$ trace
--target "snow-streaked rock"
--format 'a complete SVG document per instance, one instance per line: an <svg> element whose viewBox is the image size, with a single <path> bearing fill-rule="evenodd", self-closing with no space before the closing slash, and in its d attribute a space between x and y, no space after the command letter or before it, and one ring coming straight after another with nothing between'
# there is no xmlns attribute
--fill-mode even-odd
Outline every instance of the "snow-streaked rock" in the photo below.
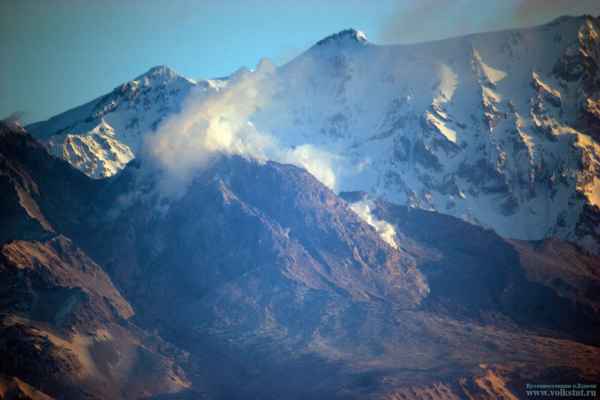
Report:
<svg viewBox="0 0 600 400"><path fill-rule="evenodd" d="M183 101L192 87L199 86L195 81L180 76L168 67L159 66L151 69L146 73L116 88L110 93L80 107L71 110L45 121L28 126L28 130L35 136L43 138L51 153L64 159L91 177L100 178L112 176L121 170L135 155L142 145L145 134L155 129L167 115L178 112ZM207 90L212 87L208 82L203 82Z"/></svg>

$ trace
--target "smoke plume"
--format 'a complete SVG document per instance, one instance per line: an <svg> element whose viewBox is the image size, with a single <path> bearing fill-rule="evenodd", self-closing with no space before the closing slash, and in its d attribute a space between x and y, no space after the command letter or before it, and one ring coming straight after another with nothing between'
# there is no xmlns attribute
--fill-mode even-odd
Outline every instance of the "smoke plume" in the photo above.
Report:
<svg viewBox="0 0 600 400"><path fill-rule="evenodd" d="M376 231L384 241L394 248L397 248L396 237L396 232L394 226L386 221L377 219L372 213L373 204L368 200L361 200L350 205L351 210L355 212L360 218L375 229Z"/></svg>
<svg viewBox="0 0 600 400"><path fill-rule="evenodd" d="M188 96L180 112L165 120L159 127L154 135L148 137L145 150L158 165L165 175L161 183L161 188L165 194L181 194L195 173L209 164L211 160L221 155L239 155L263 161L270 160L297 165L304 168L328 187L335 188L336 180L333 164L338 157L311 144L307 144L286 148L272 134L257 129L252 121L253 115L258 111L269 106L275 96L277 89L276 69L271 62L264 60L259 63L255 71L241 70L231 76L223 87L197 88Z"/></svg>
<svg viewBox="0 0 600 400"><path fill-rule="evenodd" d="M396 5L395 11L384 25L380 33L380 40L385 43L411 43L435 40L475 33L534 26L542 24L564 15L577 16L585 14L590 14L596 16L600 14L600 2L596 0L505 0L501 1L453 0L424 0L416 2L409 0L401 0Z"/></svg>

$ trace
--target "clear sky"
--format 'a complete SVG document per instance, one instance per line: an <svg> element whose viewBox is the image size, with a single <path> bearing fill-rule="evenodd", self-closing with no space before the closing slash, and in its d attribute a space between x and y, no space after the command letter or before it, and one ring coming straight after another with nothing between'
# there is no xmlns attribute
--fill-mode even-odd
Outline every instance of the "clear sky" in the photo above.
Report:
<svg viewBox="0 0 600 400"><path fill-rule="evenodd" d="M68 0L0 0L0 118L17 111L22 112L25 123L44 119L106 93L121 83L131 79L156 65L167 65L190 78L207 78L227 75L242 66L253 68L261 57L267 57L280 64L290 59L320 39L332 33L351 27L364 31L373 43L404 43L437 39L469 33L541 24L559 15L600 14L600 0L407 0L220 0L104 0L100 1Z"/></svg>

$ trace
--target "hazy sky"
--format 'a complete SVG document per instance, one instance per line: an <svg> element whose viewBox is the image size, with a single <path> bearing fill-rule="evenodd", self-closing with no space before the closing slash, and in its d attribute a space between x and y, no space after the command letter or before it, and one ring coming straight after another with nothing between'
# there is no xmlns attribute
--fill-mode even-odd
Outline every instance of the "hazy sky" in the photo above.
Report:
<svg viewBox="0 0 600 400"><path fill-rule="evenodd" d="M253 67L261 57L267 57L278 63L285 62L323 37L349 27L363 30L373 43L402 43L431 40L469 33L541 24L560 15L600 14L600 0L500 0L496 1L466 0L383 0L371 1L349 0L194 0L111 0L95 1L73 0L0 0L0 118L16 111L23 111L25 123L44 119L106 93L121 83L131 79L155 65L164 64L191 78L206 78L227 75L242 66Z"/></svg>

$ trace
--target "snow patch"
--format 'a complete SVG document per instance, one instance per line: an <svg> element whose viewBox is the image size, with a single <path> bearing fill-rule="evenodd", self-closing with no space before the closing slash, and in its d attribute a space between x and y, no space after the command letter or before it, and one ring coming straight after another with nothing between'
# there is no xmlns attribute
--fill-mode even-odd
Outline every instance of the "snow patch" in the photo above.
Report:
<svg viewBox="0 0 600 400"><path fill-rule="evenodd" d="M484 62L478 50L474 50L473 53L474 60L476 67L479 71L483 80L495 85L507 77L507 73L499 69L494 68Z"/></svg>
<svg viewBox="0 0 600 400"><path fill-rule="evenodd" d="M426 112L426 119L430 124L434 126L439 133L446 139L451 142L457 144L457 135L455 131L447 126L444 122L437 118L436 116L429 112Z"/></svg>

